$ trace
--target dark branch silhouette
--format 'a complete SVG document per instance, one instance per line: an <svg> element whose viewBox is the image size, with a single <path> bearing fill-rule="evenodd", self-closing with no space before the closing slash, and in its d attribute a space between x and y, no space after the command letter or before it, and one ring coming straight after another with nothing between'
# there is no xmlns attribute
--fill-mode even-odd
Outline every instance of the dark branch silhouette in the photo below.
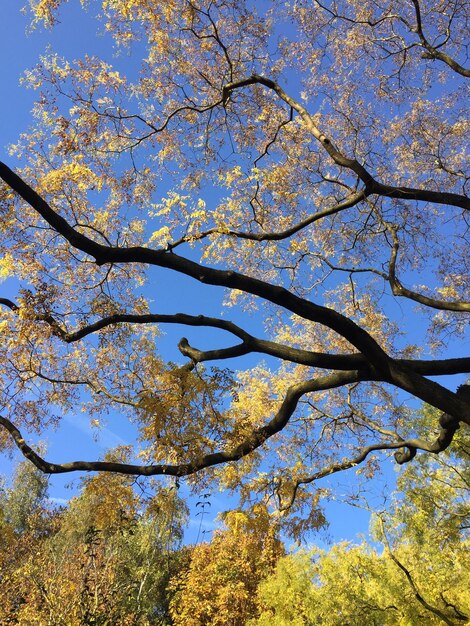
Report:
<svg viewBox="0 0 470 626"><path fill-rule="evenodd" d="M231 449L205 455L196 461L174 465L130 465L100 461L77 461L58 465L44 460L26 444L20 432L9 419L1 417L0 422L9 432L21 452L44 472L59 473L80 470L118 471L129 474L186 476L205 468L237 460L254 451L286 426L301 397L308 393L371 380L389 382L444 411L440 423L440 435L434 443L417 440L382 442L366 447L353 459L332 465L310 477L300 480L297 484L306 483L362 462L373 451L400 448L395 457L399 464L412 460L418 449L436 453L448 447L460 421L470 423L470 405L467 392L453 393L423 375L468 371L470 359L452 359L445 361L427 361L396 359L389 356L369 333L348 318L327 307L321 306L297 296L286 289L236 272L214 269L177 255L172 251L138 247L116 247L99 243L78 232L23 180L4 164L0 162L0 175L6 183L37 211L48 224L68 241L72 247L92 257L98 265L109 264L144 263L166 268L189 276L202 283L235 289L260 297L308 320L324 325L346 339L357 351L349 354L326 354L302 350L254 337L231 322L202 316L145 314L114 314L71 332L66 331L51 314L37 314L36 320L50 325L54 335L70 344L109 326L125 323L168 323L211 327L225 330L241 339L241 343L232 347L202 352L192 347L184 337L179 343L180 351L194 363L238 356L252 352L264 353L292 362L339 371L290 387L274 418L265 425L252 431L243 442ZM260 83L272 89L305 117L312 133L322 144L336 163L353 169L366 185L367 195L374 189L383 192L384 186L376 182L357 162L346 159L316 127L304 109L291 100L273 81L256 76L224 88L224 101L235 88ZM414 199L453 203L462 207L462 197L432 192L430 197L420 190L411 190ZM386 188L386 195L403 196L404 188ZM9 299L3 298L0 303L16 312L20 308Z"/></svg>

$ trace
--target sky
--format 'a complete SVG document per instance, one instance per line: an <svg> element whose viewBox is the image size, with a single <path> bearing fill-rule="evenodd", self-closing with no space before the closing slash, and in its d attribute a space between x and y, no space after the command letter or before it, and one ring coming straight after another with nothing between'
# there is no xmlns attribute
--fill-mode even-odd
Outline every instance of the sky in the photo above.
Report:
<svg viewBox="0 0 470 626"><path fill-rule="evenodd" d="M10 0L1 0L2 16L0 23L0 87L2 91L0 101L0 143L1 159L12 167L18 164L8 153L8 144L15 142L21 132L26 132L30 119L35 93L20 86L20 77L25 69L33 65L50 44L55 51L72 57L87 52L94 52L112 61L114 51L103 38L94 36L95 23L79 8L79 2L72 1L64 8L62 21L51 32L39 28L27 34L28 19L19 12L21 4ZM99 433L91 431L87 415L65 415L61 429L50 435L47 441L47 458L58 462L72 459L101 457L105 449L126 443L135 436L130 425L121 422L105 428ZM359 533L367 534L370 516L366 511L337 502L328 505L327 514L330 524L328 535L331 540L354 540ZM199 313L197 285L189 279L179 277L177 289L162 270L155 270L153 280L164 285L166 296L159 313L183 311L194 314ZM201 524L201 507L196 506L196 499L191 502L192 513L186 541L195 541L201 531L214 529L216 513L229 507L230 501L225 494L213 493L208 499L210 505L206 506ZM63 502L73 494L78 477L58 475L50 478L50 497L57 502ZM183 333L181 328L172 330L164 329L167 333L162 341L163 354L169 359L176 360L179 355L176 346ZM218 315L221 309L221 290L208 287L204 313ZM384 462L385 472L383 480L378 479L375 484L376 498L381 499L385 481L393 484L394 471L392 461ZM355 475L345 472L335 482L339 499L348 492L350 480ZM193 344L203 349L208 338L203 330L194 329L191 336ZM11 282L0 285L0 295L14 299L17 286ZM0 458L0 472L11 473L11 461ZM132 50L129 56L120 60L120 64L133 63ZM311 539L321 545L328 539L323 535ZM215 335L211 332L212 348ZM252 331L257 329L254 319Z"/></svg>

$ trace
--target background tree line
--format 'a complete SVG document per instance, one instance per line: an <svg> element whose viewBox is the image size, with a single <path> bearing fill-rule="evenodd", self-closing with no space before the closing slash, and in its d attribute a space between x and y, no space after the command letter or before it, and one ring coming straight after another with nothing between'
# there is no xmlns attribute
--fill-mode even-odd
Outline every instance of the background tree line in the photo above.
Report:
<svg viewBox="0 0 470 626"><path fill-rule="evenodd" d="M470 621L470 573L468 568L470 515L469 505L470 475L465 459L469 444L459 437L452 455L420 458L400 475L398 489L384 510L375 516L371 540L358 543L338 543L325 550L307 546L296 550L288 549L279 534L279 526L264 506L257 504L249 511L227 512L209 541L185 546L181 540L188 512L175 487L156 486L145 499L129 477L105 474L83 480L80 492L65 507L52 507L47 498L47 479L29 463L19 464L12 485L2 489L0 501L0 620L2 624L69 626L95 625L166 626L308 626L320 624L328 626L418 626L466 624Z"/></svg>

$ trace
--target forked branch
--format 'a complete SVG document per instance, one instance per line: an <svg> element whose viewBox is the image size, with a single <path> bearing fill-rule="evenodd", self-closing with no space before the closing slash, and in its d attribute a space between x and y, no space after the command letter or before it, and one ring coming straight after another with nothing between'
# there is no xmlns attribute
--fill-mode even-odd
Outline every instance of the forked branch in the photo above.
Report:
<svg viewBox="0 0 470 626"><path fill-rule="evenodd" d="M229 332L242 340L239 344L226 348L203 351L190 345L187 339L183 336L178 345L181 353L195 362L199 363L216 360L222 360L246 355L252 353L266 354L286 361L318 368L345 371L355 369L368 370L369 363L361 353L341 354L327 353L300 349L277 342L256 338L231 321L200 315L194 316L182 313L170 314L137 314L115 313L71 332L62 327L51 314L37 314L35 318L38 322L44 322L50 325L54 334L67 343L73 343L106 328L122 324L171 324L215 328ZM421 375L428 376L450 375L470 372L470 357L438 360L396 359L397 363L404 366ZM8 298L0 298L0 304L8 307L13 311L19 311L19 306Z"/></svg>
<svg viewBox="0 0 470 626"><path fill-rule="evenodd" d="M331 139L319 128L313 117L306 108L285 92L279 84L268 78L255 74L247 78L227 84L223 90L223 102L227 103L233 91L245 87L257 84L261 85L275 92L280 98L300 115L306 129L316 138L337 166L349 169L364 183L364 193L368 196L373 195L406 200L414 200L448 205L470 210L470 198L459 194L400 186L387 185L377 181L367 169L355 159L349 158L335 146Z"/></svg>

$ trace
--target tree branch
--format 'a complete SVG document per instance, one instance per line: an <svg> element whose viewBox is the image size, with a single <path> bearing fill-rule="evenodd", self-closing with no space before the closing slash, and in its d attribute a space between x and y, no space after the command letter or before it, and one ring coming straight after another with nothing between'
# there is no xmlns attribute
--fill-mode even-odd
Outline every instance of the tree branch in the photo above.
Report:
<svg viewBox="0 0 470 626"><path fill-rule="evenodd" d="M338 472L347 470L363 463L371 453L376 451L401 449L393 455L398 464L403 464L412 460L416 454L417 450L435 453L441 452L449 446L456 428L452 433L448 442L443 443L441 448L438 439L434 443L429 443L421 439L415 439L403 440L392 442L382 442L364 447L357 455L352 458L330 464L310 476L295 480L292 493L290 495L288 503L282 506L280 510L287 510L293 505L298 488L302 485L309 484Z"/></svg>
<svg viewBox="0 0 470 626"><path fill-rule="evenodd" d="M389 263L389 281L393 294L397 296L403 296L415 301L426 306L440 310L456 311L461 312L470 312L470 302L455 301L451 302L444 301L431 298L410 290L404 287L396 275L396 268L399 246L399 241L396 229L389 227L388 230L390 232L393 242L392 252Z"/></svg>
<svg viewBox="0 0 470 626"><path fill-rule="evenodd" d="M148 476L163 475L183 477L193 474L203 469L241 459L251 453L284 428L295 410L301 397L307 393L335 388L365 379L356 371L337 373L293 385L289 388L279 409L273 418L265 425L254 430L239 444L227 451L222 451L208 454L197 460L188 463L176 464L139 465L102 461L75 461L61 464L49 462L36 453L25 441L19 429L8 419L0 416L0 423L10 434L14 442L22 454L44 473L52 474L67 473L77 471L99 471Z"/></svg>
<svg viewBox="0 0 470 626"><path fill-rule="evenodd" d="M183 243L190 241L200 240L210 235L217 234L241 239L261 242L266 241L280 241L289 238L312 224L328 216L330 216L352 207L359 203L363 199L368 196L364 191L360 191L352 194L336 205L313 214L289 228L278 232L270 232L256 233L232 230L225 231L218 228L212 228L198 234L187 237L182 237L178 240L168 245L168 250L172 250Z"/></svg>
<svg viewBox="0 0 470 626"><path fill-rule="evenodd" d="M361 353L343 354L333 354L299 349L276 342L256 338L231 321L200 315L194 316L182 313L170 314L129 314L123 313L108 316L70 333L59 325L51 314L38 314L35 319L50 324L55 335L67 343L79 341L89 335L111 326L126 323L136 324L157 323L165 323L218 328L226 331L242 339L242 343L231 347L207 351L203 351L191 346L184 336L178 344L181 353L197 363L233 358L253 353L266 354L290 362L319 368L345 371L355 369L368 370L372 371L366 358ZM425 376L451 375L470 372L470 357L437 360L396 359L397 363L410 369L416 373ZM9 299L0 298L0 305L4 305L14 311L19 311L19 306Z"/></svg>
<svg viewBox="0 0 470 626"><path fill-rule="evenodd" d="M408 582L414 593L416 599L424 608L438 617L449 626L457 626L455 622L454 622L439 609L429 604L421 594L410 572L395 555L392 551L385 530L382 518L379 515L379 519L381 526L387 551L391 559L404 574Z"/></svg>
<svg viewBox="0 0 470 626"><path fill-rule="evenodd" d="M420 7L418 0L412 0L415 7L416 19L416 26L414 27L403 17L398 14L388 14L374 21L368 20L360 20L348 17L337 13L316 0L315 3L334 18L347 22L354 25L366 25L372 28L386 21L398 20L405 24L410 31L417 34L421 42L421 45L426 49L426 53L423 53L422 58L439 60L448 65L451 69L465 77L470 77L470 70L465 68L448 55L439 51L429 43L423 33ZM405 42L403 41L404 46L403 51L407 49ZM413 47L411 43L407 48Z"/></svg>
<svg viewBox="0 0 470 626"><path fill-rule="evenodd" d="M386 197L408 200L415 200L455 206L470 210L470 199L465 196L458 194L400 186L387 185L375 180L368 170L355 159L350 158L344 155L320 129L315 122L311 114L299 103L284 91L275 81L255 74L250 77L224 85L222 98L224 103L228 101L231 92L240 88L256 84L262 85L273 91L292 108L298 112L306 128L320 143L335 163L339 166L349 169L356 174L365 186L364 192L367 196L374 194Z"/></svg>
<svg viewBox="0 0 470 626"><path fill-rule="evenodd" d="M427 51L423 53L422 58L439 60L446 64L457 73L465 77L470 77L470 69L467 69L462 66L451 57L445 53L442 52L430 44L424 34L423 29L419 0L412 0L415 9L416 21L416 26L413 30L418 36L421 42L421 44Z"/></svg>
<svg viewBox="0 0 470 626"><path fill-rule="evenodd" d="M389 372L390 358L371 335L348 318L331 309L313 303L294 295L286 289L233 271L226 271L210 268L165 250L156 250L139 246L126 248L106 246L98 243L75 231L64 218L59 215L26 183L8 167L0 161L0 177L27 202L59 233L75 248L93 257L98 265L109 263L143 263L170 269L191 277L203 283L241 290L265 299L311 321L319 323L330 328L342 336L361 352L366 355L379 371Z"/></svg>
<svg viewBox="0 0 470 626"><path fill-rule="evenodd" d="M406 450L395 453L394 457L398 464L403 464L411 460L416 455L416 451L419 449L436 454L446 449L452 442L454 434L459 428L459 420L444 412L439 419L439 434L436 440L430 444L422 440L412 440ZM457 387L456 395L470 402L470 385L464 384Z"/></svg>
<svg viewBox="0 0 470 626"><path fill-rule="evenodd" d="M454 394L440 385L417 374L391 358L387 354L369 333L345 316L327 307L321 306L296 295L284 288L231 270L220 270L208 267L165 250L156 250L139 246L131 247L115 247L99 244L74 230L67 221L55 212L35 191L7 166L0 162L0 177L27 202L59 233L75 248L95 258L97 265L109 263L133 263L148 264L166 268L191 277L202 283L240 290L259 297L290 311L307 320L326 326L343 337L363 355L382 380L393 384L458 419L470 424L470 404L462 401Z"/></svg>

